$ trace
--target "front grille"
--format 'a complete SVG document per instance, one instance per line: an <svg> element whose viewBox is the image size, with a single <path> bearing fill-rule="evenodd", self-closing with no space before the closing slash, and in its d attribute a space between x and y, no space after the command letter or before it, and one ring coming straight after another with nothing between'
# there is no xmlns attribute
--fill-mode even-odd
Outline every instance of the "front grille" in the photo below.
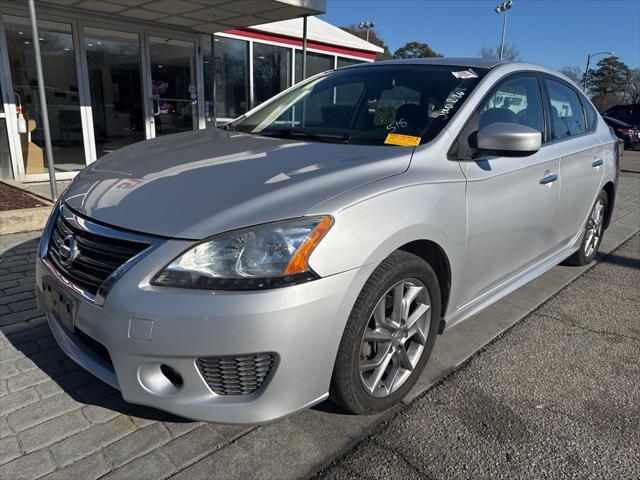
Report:
<svg viewBox="0 0 640 480"><path fill-rule="evenodd" d="M70 282L81 289L95 296L103 282L118 268L131 258L149 246L148 244L119 239L88 232L68 222L61 213L58 213L49 242L47 255L54 267ZM65 266L61 259L60 249L65 238L73 234L78 251L76 258L70 264Z"/></svg>
<svg viewBox="0 0 640 480"><path fill-rule="evenodd" d="M196 363L200 372L211 389L218 395L246 395L254 392L262 385L269 374L274 362L274 356L270 354L257 354L253 355L198 358Z"/></svg>

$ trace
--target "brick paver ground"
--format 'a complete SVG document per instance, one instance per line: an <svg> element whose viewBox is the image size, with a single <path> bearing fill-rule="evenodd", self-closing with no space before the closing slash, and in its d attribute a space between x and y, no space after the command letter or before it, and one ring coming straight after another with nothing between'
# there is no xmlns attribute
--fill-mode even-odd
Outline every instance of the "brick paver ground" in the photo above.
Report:
<svg viewBox="0 0 640 480"><path fill-rule="evenodd" d="M42 314L37 310L34 295L34 264L39 232L0 237L0 479L84 479L103 478L158 479L167 478L179 472L188 473L187 468L206 458L209 463L217 451L233 445L253 441L255 427L227 426L188 421L153 409L126 403L118 392L95 378L66 357L57 346ZM624 174L618 204L619 211L627 211L638 202L638 174Z"/></svg>
<svg viewBox="0 0 640 480"><path fill-rule="evenodd" d="M127 478L164 478L188 466L248 432L252 428L213 425L185 420L153 409L126 403L118 391L103 383L71 361L58 347L41 312L37 310L34 295L34 264L39 232L0 237L0 397L0 478L9 480L45 478L58 479Z"/></svg>

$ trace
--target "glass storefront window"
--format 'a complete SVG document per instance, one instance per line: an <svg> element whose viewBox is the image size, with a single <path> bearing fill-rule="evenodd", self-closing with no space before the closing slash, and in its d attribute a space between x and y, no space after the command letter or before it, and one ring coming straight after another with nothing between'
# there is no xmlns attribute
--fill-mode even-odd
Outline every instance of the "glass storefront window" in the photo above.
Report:
<svg viewBox="0 0 640 480"><path fill-rule="evenodd" d="M149 51L151 66L152 93L154 97L155 132L157 136L192 130L198 124L197 115L196 55L195 42L159 37L149 36Z"/></svg>
<svg viewBox="0 0 640 480"><path fill-rule="evenodd" d="M85 46L86 50L96 151L98 158L117 149L145 138L145 127L142 98L141 69L140 63L141 57L139 35L130 33L118 32L86 27L85 32Z"/></svg>
<svg viewBox="0 0 640 480"><path fill-rule="evenodd" d="M52 140L55 168L59 172L75 171L84 168L85 161L79 93L71 25L44 21L39 22L40 42L51 136ZM25 173L46 173L44 149L44 140L31 28L27 18L4 16L7 46L14 92L18 94L16 101L20 103L28 123L29 134L20 134Z"/></svg>
<svg viewBox="0 0 640 480"><path fill-rule="evenodd" d="M253 50L254 101L256 106L269 99L287 88L291 85L291 49L254 42Z"/></svg>
<svg viewBox="0 0 640 480"><path fill-rule="evenodd" d="M4 100L1 87L0 85L0 179L12 179L13 177L8 139L8 135L6 127L6 118L4 106Z"/></svg>
<svg viewBox="0 0 640 480"><path fill-rule="evenodd" d="M219 118L235 118L249 111L248 92L248 70L249 66L248 51L248 42L224 37L214 37L214 51L216 82L216 113Z"/></svg>
<svg viewBox="0 0 640 480"><path fill-rule="evenodd" d="M364 61L353 59L341 57L338 57L337 62L337 68L339 68L357 64L364 63Z"/></svg>
<svg viewBox="0 0 640 480"><path fill-rule="evenodd" d="M334 69L334 57L332 56L307 51L306 77L308 78L320 73ZM303 55L301 50L296 50L295 71L295 75L296 83L300 82L302 78Z"/></svg>

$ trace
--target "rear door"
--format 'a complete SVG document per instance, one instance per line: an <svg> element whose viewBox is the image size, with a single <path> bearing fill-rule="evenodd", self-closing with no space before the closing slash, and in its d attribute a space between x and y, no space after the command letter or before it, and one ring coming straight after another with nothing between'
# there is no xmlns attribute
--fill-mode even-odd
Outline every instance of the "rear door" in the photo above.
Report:
<svg viewBox="0 0 640 480"><path fill-rule="evenodd" d="M560 159L559 181L560 185L560 198L557 214L551 232L551 240L553 244L560 245L567 242L580 232L599 190L604 170L603 147L595 132L597 116L591 105L584 100L584 109L579 94L569 84L553 77L545 76L544 80L550 128L551 142L557 148Z"/></svg>
<svg viewBox="0 0 640 480"><path fill-rule="evenodd" d="M463 279L466 301L474 299L522 271L537 260L547 255L550 249L549 238L550 229L555 216L559 193L557 178L559 163L555 145L544 144L538 152L525 156L508 156L472 154L470 161L460 162L467 180L468 243ZM459 142L472 143L475 132L495 122L519 123L536 129L546 136L541 87L537 72L513 75L504 80L487 96L462 133Z"/></svg>

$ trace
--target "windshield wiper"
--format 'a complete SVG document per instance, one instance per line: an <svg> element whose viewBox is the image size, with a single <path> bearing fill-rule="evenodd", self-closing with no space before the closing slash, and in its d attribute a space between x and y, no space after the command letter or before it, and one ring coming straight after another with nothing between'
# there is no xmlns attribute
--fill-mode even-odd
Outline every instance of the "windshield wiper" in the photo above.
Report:
<svg viewBox="0 0 640 480"><path fill-rule="evenodd" d="M351 135L341 134L324 134L312 132L304 129L293 127L288 128L283 128L260 132L261 135L272 136L281 136L291 138L301 137L312 138L319 141L329 143L334 143L338 142L343 143L350 143Z"/></svg>

